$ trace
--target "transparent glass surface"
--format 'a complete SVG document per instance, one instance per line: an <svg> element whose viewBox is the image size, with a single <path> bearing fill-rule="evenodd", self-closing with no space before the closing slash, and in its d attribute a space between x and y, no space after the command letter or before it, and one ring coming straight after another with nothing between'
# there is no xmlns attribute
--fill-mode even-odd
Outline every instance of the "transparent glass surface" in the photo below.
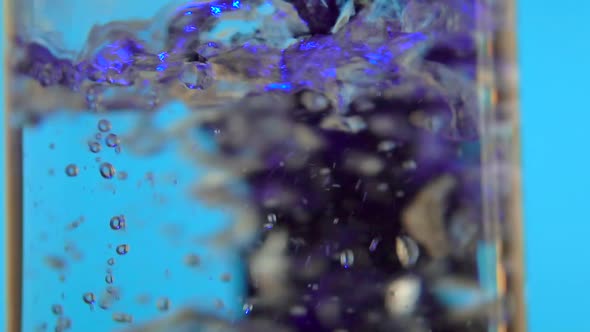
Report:
<svg viewBox="0 0 590 332"><path fill-rule="evenodd" d="M10 107L14 172L13 191L19 199L11 216L12 233L24 240L16 247L13 274L22 284L22 294L14 293L12 318L22 323L22 331L366 331L525 331L522 316L517 131L511 7L508 1L460 0L387 0L115 1L31 0L12 2L10 70L12 85Z"/></svg>

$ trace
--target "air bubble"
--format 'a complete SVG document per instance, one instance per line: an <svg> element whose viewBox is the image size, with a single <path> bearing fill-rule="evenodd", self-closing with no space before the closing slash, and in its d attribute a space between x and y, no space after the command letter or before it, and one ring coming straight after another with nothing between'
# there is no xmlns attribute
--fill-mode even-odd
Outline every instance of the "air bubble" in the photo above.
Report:
<svg viewBox="0 0 590 332"><path fill-rule="evenodd" d="M159 298L156 303L156 306L159 311L168 311L170 306L170 301L168 298L164 297L163 298Z"/></svg>
<svg viewBox="0 0 590 332"><path fill-rule="evenodd" d="M124 255L128 253L130 248L131 247L127 244L121 244L116 247L116 253L120 255Z"/></svg>
<svg viewBox="0 0 590 332"><path fill-rule="evenodd" d="M112 284L114 282L114 278L112 274L110 273L105 276L105 282L108 284Z"/></svg>
<svg viewBox="0 0 590 332"><path fill-rule="evenodd" d="M329 106L329 101L326 97L319 93L314 91L304 91L301 96L301 104L308 110L312 112L317 112L326 110Z"/></svg>
<svg viewBox="0 0 590 332"><path fill-rule="evenodd" d="M66 166L65 171L66 175L70 177L74 177L78 175L79 173L79 168L74 164L70 164Z"/></svg>
<svg viewBox="0 0 590 332"><path fill-rule="evenodd" d="M353 266L354 262L354 254L352 250L347 249L342 252L340 256L340 261L341 265L345 268L349 268Z"/></svg>
<svg viewBox="0 0 590 332"><path fill-rule="evenodd" d="M55 329L56 332L60 332L68 330L71 328L71 319L67 317L59 317L57 321L57 323Z"/></svg>
<svg viewBox="0 0 590 332"><path fill-rule="evenodd" d="M198 255L194 254L187 254L184 259L184 263L188 266L193 267L199 266L201 261L200 257Z"/></svg>
<svg viewBox="0 0 590 332"><path fill-rule="evenodd" d="M379 238L373 238L371 242L369 248L370 251L373 252L376 250L379 244L380 240Z"/></svg>
<svg viewBox="0 0 590 332"><path fill-rule="evenodd" d="M53 304L51 310L54 315L55 315L59 316L63 314L63 307L59 304Z"/></svg>
<svg viewBox="0 0 590 332"><path fill-rule="evenodd" d="M90 141L89 143L88 141L89 150L93 153L97 153L101 151L101 146L99 142L95 141Z"/></svg>
<svg viewBox="0 0 590 332"><path fill-rule="evenodd" d="M133 321L133 316L129 314L123 313L113 313L112 317L113 321L121 323L132 323Z"/></svg>
<svg viewBox="0 0 590 332"><path fill-rule="evenodd" d="M202 90L207 88L211 85L213 80L212 75L212 70L209 64L201 63L191 63L193 62L183 65L181 73L179 76L179 80L189 89L198 89Z"/></svg>
<svg viewBox="0 0 590 332"><path fill-rule="evenodd" d="M245 303L242 308L245 314L247 315L251 313L253 309L253 305L249 303Z"/></svg>
<svg viewBox="0 0 590 332"><path fill-rule="evenodd" d="M419 248L415 241L411 238L407 236L400 236L396 238L396 253L400 262L404 267L408 267L414 265L417 261L419 257Z"/></svg>
<svg viewBox="0 0 590 332"><path fill-rule="evenodd" d="M115 263L114 257L113 259L112 257L107 260L107 264L110 266L113 266Z"/></svg>
<svg viewBox="0 0 590 332"><path fill-rule="evenodd" d="M103 178L108 179L112 179L114 175L115 177L116 171L113 165L107 162L100 164L100 173Z"/></svg>
<svg viewBox="0 0 590 332"><path fill-rule="evenodd" d="M107 132L111 130L111 125L110 121L105 119L101 119L98 123L98 127L99 131L103 132Z"/></svg>
<svg viewBox="0 0 590 332"><path fill-rule="evenodd" d="M90 305L94 304L96 299L94 293L90 292L88 292L84 294L83 297L82 296L84 302Z"/></svg>
<svg viewBox="0 0 590 332"><path fill-rule="evenodd" d="M105 142L107 146L112 148L114 147L118 147L120 143L120 141L119 137L115 134L111 133L112 134L107 135L106 139L105 137Z"/></svg>
<svg viewBox="0 0 590 332"><path fill-rule="evenodd" d="M114 230L118 230L123 229L126 227L126 220L124 215L118 215L120 216L115 216L110 219L110 228Z"/></svg>
<svg viewBox="0 0 590 332"><path fill-rule="evenodd" d="M229 273L225 273L220 276L220 280L223 282L227 282L231 281L231 275Z"/></svg>

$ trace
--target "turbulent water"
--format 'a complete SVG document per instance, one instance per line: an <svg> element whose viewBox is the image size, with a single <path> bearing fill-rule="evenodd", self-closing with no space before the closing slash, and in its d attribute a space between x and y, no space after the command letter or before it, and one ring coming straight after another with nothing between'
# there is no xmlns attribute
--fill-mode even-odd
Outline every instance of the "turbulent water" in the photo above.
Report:
<svg viewBox="0 0 590 332"><path fill-rule="evenodd" d="M75 58L60 57L56 50L21 36L15 40L18 56L13 65L21 88L15 97L23 126L43 122L54 110L69 109L96 112L144 112L149 117L170 102L182 100L193 112L166 131L139 125L128 147L138 154L158 153L157 144L145 144L145 136L157 141L175 140L183 143L185 155L223 171L223 176L211 179L196 190L197 198L221 206L231 206L241 212L225 241L241 249L249 268L249 294L243 302L244 320L230 321L186 310L167 320L131 329L135 331L411 331L484 331L489 323L486 311L495 298L479 285L478 239L482 237L479 162L478 104L475 87L476 59L476 13L486 8L474 0L316 0L231 1L190 2L180 7L164 10L152 21L114 22L92 28L85 47ZM213 148L195 147L194 133L210 131ZM235 182L245 182L250 189L245 196L230 189Z"/></svg>

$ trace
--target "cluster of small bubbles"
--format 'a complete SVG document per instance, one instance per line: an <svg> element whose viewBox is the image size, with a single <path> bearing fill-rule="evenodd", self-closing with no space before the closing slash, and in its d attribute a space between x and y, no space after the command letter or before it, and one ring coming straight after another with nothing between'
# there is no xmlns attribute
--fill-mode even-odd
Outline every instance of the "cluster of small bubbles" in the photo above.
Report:
<svg viewBox="0 0 590 332"><path fill-rule="evenodd" d="M164 297L160 298L159 298L156 303L156 306L159 311L168 311L170 306L170 301L168 298Z"/></svg>
<svg viewBox="0 0 590 332"><path fill-rule="evenodd" d="M353 266L354 262L354 254L352 250L348 249L346 250L344 250L340 255L340 261L341 265L345 268L349 268Z"/></svg>
<svg viewBox="0 0 590 332"><path fill-rule="evenodd" d="M118 136L116 134L110 133L110 135L109 133L105 139L105 142L107 146L113 148L119 146L120 142L120 140Z"/></svg>
<svg viewBox="0 0 590 332"><path fill-rule="evenodd" d="M99 142L95 141L90 141L88 142L89 150L93 153L97 153L101 151L101 146Z"/></svg>
<svg viewBox="0 0 590 332"><path fill-rule="evenodd" d="M100 173L103 178L108 179L112 179L114 175L115 177L116 171L113 165L107 162L105 162L100 165Z"/></svg>
<svg viewBox="0 0 590 332"><path fill-rule="evenodd" d="M129 314L118 312L117 313L113 313L112 317L113 321L120 323L132 323L133 321L133 316Z"/></svg>
<svg viewBox="0 0 590 332"><path fill-rule="evenodd" d="M92 86L87 89L86 94L86 99L87 105L90 110L97 111L99 110L101 95L100 87Z"/></svg>
<svg viewBox="0 0 590 332"><path fill-rule="evenodd" d="M114 278L112 274L110 273L108 273L105 277L105 282L108 284L112 284L114 282Z"/></svg>
<svg viewBox="0 0 590 332"><path fill-rule="evenodd" d="M124 255L128 253L130 248L128 244L121 244L116 247L116 253L120 255Z"/></svg>
<svg viewBox="0 0 590 332"><path fill-rule="evenodd" d="M65 171L66 175L70 177L74 177L78 175L79 173L79 168L74 164L70 164L66 166Z"/></svg>
<svg viewBox="0 0 590 332"><path fill-rule="evenodd" d="M51 310L53 314L59 316L63 314L63 307L59 304L54 304L53 306L52 304Z"/></svg>
<svg viewBox="0 0 590 332"><path fill-rule="evenodd" d="M192 254L187 254L184 259L185 266L186 265L191 267L195 267L200 265L201 261L200 257L198 255L194 254L190 253Z"/></svg>
<svg viewBox="0 0 590 332"><path fill-rule="evenodd" d="M90 305L94 304L96 299L94 293L90 292L88 292L84 294L82 298L84 302Z"/></svg>
<svg viewBox="0 0 590 332"><path fill-rule="evenodd" d="M112 126L111 125L110 121L106 119L100 119L98 123L98 130L101 132L106 132L110 131Z"/></svg>
<svg viewBox="0 0 590 332"><path fill-rule="evenodd" d="M126 220L124 215L117 215L119 216L115 216L110 219L110 227L112 230L116 230L125 229L126 225Z"/></svg>

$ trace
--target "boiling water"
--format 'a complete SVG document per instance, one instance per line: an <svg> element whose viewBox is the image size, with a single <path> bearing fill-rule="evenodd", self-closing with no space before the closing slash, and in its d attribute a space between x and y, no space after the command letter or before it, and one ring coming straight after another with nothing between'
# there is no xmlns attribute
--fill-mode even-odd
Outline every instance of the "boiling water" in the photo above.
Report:
<svg viewBox="0 0 590 332"><path fill-rule="evenodd" d="M53 148L25 157L25 174L38 174L43 184L29 184L28 200L25 196L27 233L36 243L26 249L25 292L37 297L34 307L25 302L25 325L53 330L100 331L121 328L142 331L484 331L490 323L487 313L496 296L483 281L494 274L482 259L478 104L475 87L476 59L476 13L487 10L480 2L466 0L338 1L239 0L188 3L164 8L152 21L119 21L93 27L83 48L75 56L28 35L17 36L14 60L16 123L25 127L25 152L52 136ZM59 297L40 293L38 275L49 268ZM61 216L44 226L34 222L65 209L71 217L64 231ZM41 302L53 317L41 320L37 313ZM84 224L100 224L99 231ZM62 127L48 125L57 119ZM55 251L66 243L67 251ZM81 156L69 161L74 151Z"/></svg>

